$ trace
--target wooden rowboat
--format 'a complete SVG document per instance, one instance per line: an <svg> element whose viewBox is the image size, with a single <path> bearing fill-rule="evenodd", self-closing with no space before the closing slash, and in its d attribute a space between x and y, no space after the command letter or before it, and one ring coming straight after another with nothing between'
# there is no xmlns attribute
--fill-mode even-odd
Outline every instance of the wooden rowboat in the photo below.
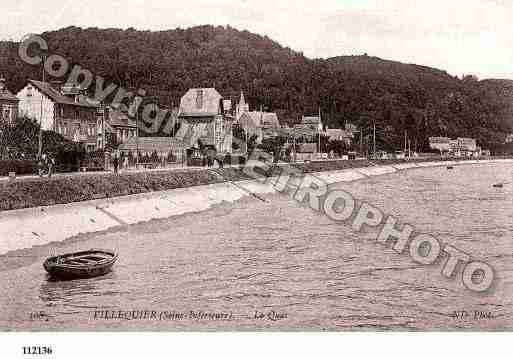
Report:
<svg viewBox="0 0 513 359"><path fill-rule="evenodd" d="M107 250L99 250L91 249L91 250L65 254L48 258L43 265L46 271L53 277L65 279L88 278L104 275L109 272L119 256L115 253Z"/></svg>

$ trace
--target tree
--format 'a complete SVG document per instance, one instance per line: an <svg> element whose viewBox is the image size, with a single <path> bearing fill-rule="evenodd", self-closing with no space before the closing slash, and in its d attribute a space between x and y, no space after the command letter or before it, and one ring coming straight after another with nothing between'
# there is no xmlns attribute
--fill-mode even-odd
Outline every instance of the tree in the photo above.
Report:
<svg viewBox="0 0 513 359"><path fill-rule="evenodd" d="M246 144L247 148L247 153L250 154L253 152L257 145L257 141L258 137L257 135L253 135L248 139L248 143Z"/></svg>
<svg viewBox="0 0 513 359"><path fill-rule="evenodd" d="M329 136L322 134L320 134L317 139L319 141L320 145L320 151L321 153L325 153L329 151L328 149L329 137Z"/></svg>
<svg viewBox="0 0 513 359"><path fill-rule="evenodd" d="M348 148L345 141L341 140L333 139L335 140L330 140L327 145L327 152L331 152L332 151L338 155L339 156L341 156L347 153Z"/></svg>
<svg viewBox="0 0 513 359"><path fill-rule="evenodd" d="M285 143L287 142L287 138L284 136L279 136L275 137L271 137L263 139L262 143L257 147L269 154L273 154L273 162L275 163L279 161L282 157L282 152L284 148Z"/></svg>

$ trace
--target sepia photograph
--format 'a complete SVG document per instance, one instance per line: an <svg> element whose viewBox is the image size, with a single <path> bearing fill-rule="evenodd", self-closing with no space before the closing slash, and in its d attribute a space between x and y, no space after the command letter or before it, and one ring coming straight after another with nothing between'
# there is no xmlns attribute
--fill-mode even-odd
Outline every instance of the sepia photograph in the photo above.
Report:
<svg viewBox="0 0 513 359"><path fill-rule="evenodd" d="M396 1L369 0L269 1L238 0L134 1L3 0L1 6L0 49L0 333L119 333L219 333L398 333L511 332L513 326L513 4L504 0ZM35 340L15 349L22 356L58 356L55 348Z"/></svg>

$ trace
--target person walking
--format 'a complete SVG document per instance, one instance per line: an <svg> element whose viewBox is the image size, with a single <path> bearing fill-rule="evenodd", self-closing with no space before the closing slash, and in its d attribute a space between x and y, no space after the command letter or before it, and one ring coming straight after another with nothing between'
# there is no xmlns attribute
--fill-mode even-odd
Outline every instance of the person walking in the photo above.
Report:
<svg viewBox="0 0 513 359"><path fill-rule="evenodd" d="M53 171L55 163L54 157L50 155L49 157L48 155L48 177L51 178Z"/></svg>
<svg viewBox="0 0 513 359"><path fill-rule="evenodd" d="M114 157L113 161L114 169L114 173L116 174L118 173L119 159L117 155L117 153Z"/></svg>
<svg viewBox="0 0 513 359"><path fill-rule="evenodd" d="M37 165L38 173L39 177L42 177L43 175L43 159L41 156L38 160Z"/></svg>
<svg viewBox="0 0 513 359"><path fill-rule="evenodd" d="M44 176L46 171L48 168L47 156L44 152L38 162L38 168L39 176L42 177Z"/></svg>

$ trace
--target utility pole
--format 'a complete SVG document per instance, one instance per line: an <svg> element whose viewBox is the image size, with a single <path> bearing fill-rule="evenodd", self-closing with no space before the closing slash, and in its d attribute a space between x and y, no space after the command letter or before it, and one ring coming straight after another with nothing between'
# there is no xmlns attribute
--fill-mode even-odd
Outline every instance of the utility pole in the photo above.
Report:
<svg viewBox="0 0 513 359"><path fill-rule="evenodd" d="M318 115L319 115L318 133L318 152L320 155L321 151L320 138L320 133L322 124L321 115L321 110L319 105Z"/></svg>
<svg viewBox="0 0 513 359"><path fill-rule="evenodd" d="M139 165L139 107L136 107L136 169L138 169Z"/></svg>
<svg viewBox="0 0 513 359"><path fill-rule="evenodd" d="M38 160L40 160L42 156L42 131L43 111L43 102L44 96L42 92L41 91L40 112L40 125L38 137ZM45 72L44 65L46 61L46 55L42 55L42 82L45 83Z"/></svg>
<svg viewBox="0 0 513 359"><path fill-rule="evenodd" d="M376 128L375 121L373 121L373 152L374 160L376 157Z"/></svg>
<svg viewBox="0 0 513 359"><path fill-rule="evenodd" d="M247 130L248 129L244 130L245 134L245 141L246 151L246 155L249 155L248 140L248 134Z"/></svg>
<svg viewBox="0 0 513 359"><path fill-rule="evenodd" d="M360 128L360 155L363 155L363 129Z"/></svg>
<svg viewBox="0 0 513 359"><path fill-rule="evenodd" d="M295 127L293 130L293 161L295 164L296 160L296 142L295 131Z"/></svg>

